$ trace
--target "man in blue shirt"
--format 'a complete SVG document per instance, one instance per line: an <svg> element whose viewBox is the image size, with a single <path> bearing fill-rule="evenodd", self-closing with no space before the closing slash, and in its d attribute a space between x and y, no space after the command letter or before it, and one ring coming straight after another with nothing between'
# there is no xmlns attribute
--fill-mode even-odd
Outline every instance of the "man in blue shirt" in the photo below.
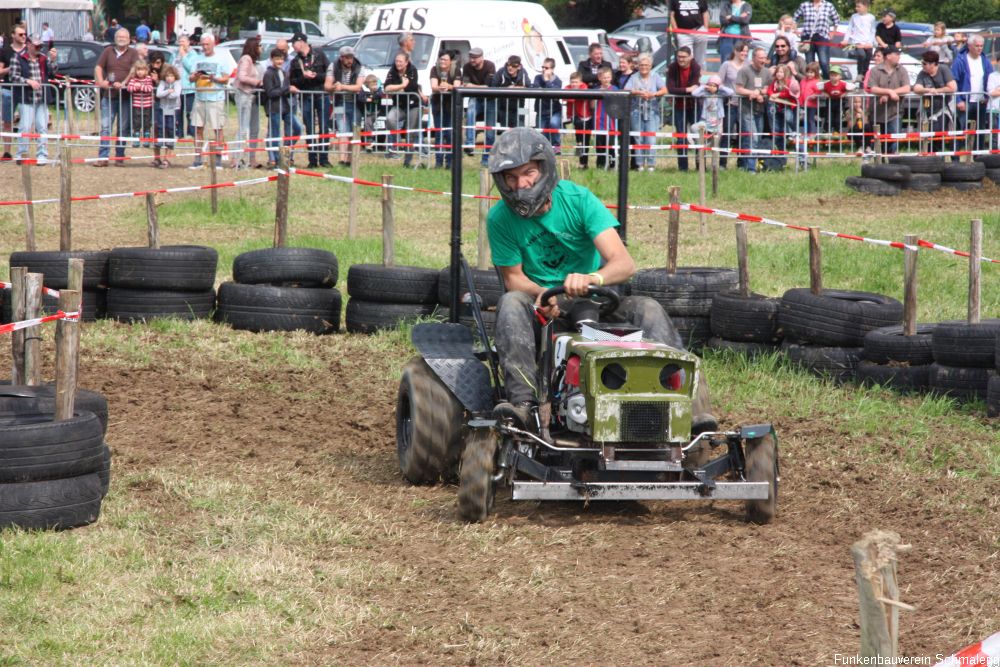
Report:
<svg viewBox="0 0 1000 667"><path fill-rule="evenodd" d="M150 30L147 25L145 20L141 20L139 25L136 29L135 34L137 42L144 43L148 43L150 38Z"/></svg>
<svg viewBox="0 0 1000 667"><path fill-rule="evenodd" d="M191 72L189 79L195 83L195 100L190 122L195 127L196 141L195 145L196 157L190 169L199 169L203 167L201 152L206 127L215 131L215 144L210 150L220 151L224 145L223 132L226 116L226 86L231 76L231 61L215 50L215 37L207 32L201 37L202 54L192 50L185 58L185 69ZM224 154L223 159L229 156Z"/></svg>

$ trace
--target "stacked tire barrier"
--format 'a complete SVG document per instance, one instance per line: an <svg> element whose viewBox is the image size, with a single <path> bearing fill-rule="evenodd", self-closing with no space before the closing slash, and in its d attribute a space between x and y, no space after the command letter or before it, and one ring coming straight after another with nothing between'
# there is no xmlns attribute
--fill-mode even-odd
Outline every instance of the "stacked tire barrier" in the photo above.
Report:
<svg viewBox="0 0 1000 667"><path fill-rule="evenodd" d="M59 290L68 288L68 260L75 258L84 259L84 265L82 303L82 321L92 321L106 317L109 256L109 250L64 252L54 251L18 251L11 254L9 263L10 267L25 267L29 273L44 273L44 285L52 289ZM12 321L10 300L2 297L6 292L0 292L2 307L0 314L0 323L8 323ZM43 294L43 315L53 314L58 308L58 298Z"/></svg>
<svg viewBox="0 0 1000 667"><path fill-rule="evenodd" d="M983 188L984 178L1000 185L1000 155L987 155L975 156L973 162L947 162L944 157L917 155L890 156L888 164L862 164L861 177L847 177L846 184L857 191L882 196L896 196L905 190L932 192L944 187L964 191L977 190Z"/></svg>
<svg viewBox="0 0 1000 667"><path fill-rule="evenodd" d="M659 303L670 317L687 348L696 351L702 349L708 342L712 335L710 319L713 301L717 294L734 290L738 287L738 275L735 269L714 267L679 267L672 275L662 268L642 269L636 272L629 286L632 295L650 297Z"/></svg>
<svg viewBox="0 0 1000 667"><path fill-rule="evenodd" d="M108 419L107 402L101 394L78 389L75 399L75 415L70 419L57 422L53 420L55 405L55 389L53 385L35 387L0 385L0 528L18 527L24 529L66 529L93 523L97 519L110 482L111 452L105 441Z"/></svg>
<svg viewBox="0 0 1000 667"><path fill-rule="evenodd" d="M348 269L347 286L349 298L346 310L346 328L348 332L369 334L381 330L398 328L402 324L433 315L438 309L438 270L411 266L387 266L371 264L357 264Z"/></svg>
<svg viewBox="0 0 1000 667"><path fill-rule="evenodd" d="M708 349L728 350L751 356L773 353L778 350L783 334L778 320L780 299L753 293L745 297L735 290L717 293L713 299L710 312L710 325L712 337L707 344Z"/></svg>
<svg viewBox="0 0 1000 667"><path fill-rule="evenodd" d="M930 371L934 360L931 345L932 336L937 324L917 324L915 335L905 336L902 324L879 328L868 332L864 337L863 360L856 369L857 378L860 384L888 387L902 393L925 393L930 387Z"/></svg>
<svg viewBox="0 0 1000 667"><path fill-rule="evenodd" d="M214 249L202 246L165 246L157 249L140 247L113 249L109 255L109 285L107 305L107 317L125 322L144 321L149 319L167 317L189 320L208 318L215 306L214 286L218 257Z"/></svg>
<svg viewBox="0 0 1000 667"><path fill-rule="evenodd" d="M493 336L496 319L496 309L500 298L504 292L504 287L499 276L494 269L472 269L472 277L479 300L478 306L488 335ZM446 316L450 306L451 284L450 268L446 267L438 273L438 303L440 307L439 313ZM467 285L467 277L461 273L459 286L460 300L463 305L471 309L476 306L472 304ZM476 324L474 317L471 312L467 313L463 310L458 321L471 329L475 332Z"/></svg>
<svg viewBox="0 0 1000 667"><path fill-rule="evenodd" d="M309 248L267 248L244 253L236 257L233 264L233 281L222 283L218 293L218 306L214 317L217 322L229 324L235 329L257 332L302 330L321 335L339 331L342 306L342 295L336 288L339 272L338 261L334 254L325 250Z"/></svg>
<svg viewBox="0 0 1000 667"><path fill-rule="evenodd" d="M995 353L995 367L998 373L990 378L988 383L986 403L987 407L987 416L992 417L1000 417L1000 335L997 339Z"/></svg>
<svg viewBox="0 0 1000 667"><path fill-rule="evenodd" d="M989 319L973 324L963 321L947 321L939 323L932 334L931 345L934 361L930 368L929 387L935 392L950 396L961 402L987 400L990 382L997 376L997 348L1000 335L1000 319Z"/></svg>

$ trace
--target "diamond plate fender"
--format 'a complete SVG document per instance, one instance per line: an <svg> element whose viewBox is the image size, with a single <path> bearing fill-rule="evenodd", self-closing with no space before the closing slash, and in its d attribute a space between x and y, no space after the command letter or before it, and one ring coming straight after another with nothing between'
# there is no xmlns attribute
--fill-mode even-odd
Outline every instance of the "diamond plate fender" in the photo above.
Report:
<svg viewBox="0 0 1000 667"><path fill-rule="evenodd" d="M473 413L489 411L493 408L493 393L488 368L473 354L473 340L471 331L460 323L422 323L413 326L411 338L413 344L431 368L453 393L466 409Z"/></svg>

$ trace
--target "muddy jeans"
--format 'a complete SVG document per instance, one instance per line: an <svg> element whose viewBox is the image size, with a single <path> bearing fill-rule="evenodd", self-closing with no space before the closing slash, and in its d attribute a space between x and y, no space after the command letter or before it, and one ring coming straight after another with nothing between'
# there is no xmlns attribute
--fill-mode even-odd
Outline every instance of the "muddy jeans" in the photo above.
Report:
<svg viewBox="0 0 1000 667"><path fill-rule="evenodd" d="M499 302L495 330L495 343L503 368L505 386L509 402L516 404L528 401L537 402L538 383L537 352L541 327L534 313L534 298L524 292L512 291L504 294ZM623 297L618 309L606 319L610 321L624 321L643 329L645 338L683 349L682 341L677 331L661 306L649 297ZM706 399L703 412L708 412Z"/></svg>

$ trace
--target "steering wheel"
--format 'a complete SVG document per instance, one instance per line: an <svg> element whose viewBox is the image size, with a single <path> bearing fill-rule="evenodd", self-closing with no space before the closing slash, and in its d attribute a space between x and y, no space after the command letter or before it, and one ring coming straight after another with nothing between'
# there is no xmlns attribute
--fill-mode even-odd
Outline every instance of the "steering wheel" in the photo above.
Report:
<svg viewBox="0 0 1000 667"><path fill-rule="evenodd" d="M593 285L589 285L587 296L595 300L599 305L599 313L603 316L607 316L616 311L620 304L620 298L617 292L609 287ZM557 295L565 294L565 286L557 286L546 290L540 297L540 302L543 306L548 304L550 298Z"/></svg>

